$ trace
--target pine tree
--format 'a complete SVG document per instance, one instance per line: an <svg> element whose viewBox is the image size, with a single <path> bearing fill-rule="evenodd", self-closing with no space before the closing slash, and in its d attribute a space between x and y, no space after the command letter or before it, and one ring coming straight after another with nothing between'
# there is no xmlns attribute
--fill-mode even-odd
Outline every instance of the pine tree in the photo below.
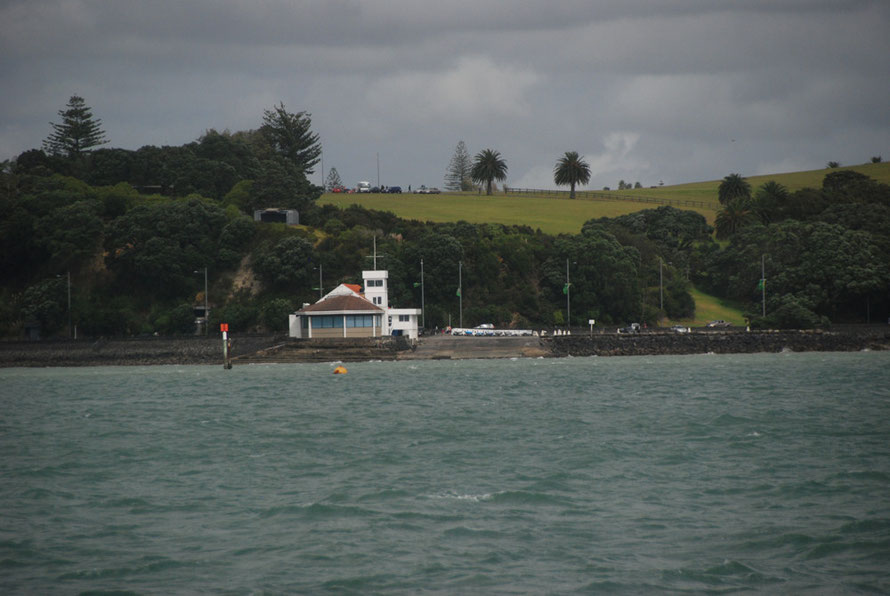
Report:
<svg viewBox="0 0 890 596"><path fill-rule="evenodd" d="M43 147L46 152L53 155L63 155L73 159L80 156L94 147L108 142L101 127L101 120L93 117L90 107L86 106L83 98L74 94L69 100L65 110L57 112L63 121L59 124L50 122L53 131L43 142Z"/></svg>
<svg viewBox="0 0 890 596"><path fill-rule="evenodd" d="M325 186L327 191L330 192L336 187L342 186L342 181L336 168L332 167L329 172L326 178Z"/></svg>
<svg viewBox="0 0 890 596"><path fill-rule="evenodd" d="M453 156L446 171L444 182L444 189L454 191L465 191L474 189L471 175L472 169L472 165L471 158L465 144L461 139L457 145Z"/></svg>

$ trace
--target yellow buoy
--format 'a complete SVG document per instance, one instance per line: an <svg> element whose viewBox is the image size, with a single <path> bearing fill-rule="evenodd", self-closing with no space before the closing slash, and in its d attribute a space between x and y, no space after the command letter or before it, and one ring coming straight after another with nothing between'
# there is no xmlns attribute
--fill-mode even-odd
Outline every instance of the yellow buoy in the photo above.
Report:
<svg viewBox="0 0 890 596"><path fill-rule="evenodd" d="M333 370L333 374L345 374L348 372L346 368L341 365L339 365Z"/></svg>

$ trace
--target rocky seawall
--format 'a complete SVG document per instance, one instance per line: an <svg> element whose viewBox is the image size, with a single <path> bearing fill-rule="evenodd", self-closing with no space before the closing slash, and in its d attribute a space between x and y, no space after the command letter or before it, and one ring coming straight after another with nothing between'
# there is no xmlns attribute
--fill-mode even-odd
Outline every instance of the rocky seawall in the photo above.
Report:
<svg viewBox="0 0 890 596"><path fill-rule="evenodd" d="M119 339L98 339L19 341L0 341L0 367L51 367L74 366L131 365L191 364L223 364L222 338L217 337L145 338ZM280 336L257 335L236 337L231 344L233 357L254 353L287 339Z"/></svg>
<svg viewBox="0 0 890 596"><path fill-rule="evenodd" d="M230 355L235 366L262 363L403 360L592 356L618 356L723 353L890 350L890 326L852 326L830 331L788 331L700 330L682 335L660 330L627 335L611 333L537 337L456 337L441 335L426 337L414 345L403 338L374 338L334 340L295 340L284 336L266 335L234 336ZM187 364L223 364L222 341L219 337L184 337L93 340L0 341L0 367L40 367Z"/></svg>
<svg viewBox="0 0 890 596"><path fill-rule="evenodd" d="M890 327L863 327L833 331L809 330L765 331L694 331L690 333L654 332L635 334L595 334L591 336L579 335L550 337L542 340L549 348L550 355L554 357L577 356L615 356L723 353L740 353L830 351L890 350Z"/></svg>

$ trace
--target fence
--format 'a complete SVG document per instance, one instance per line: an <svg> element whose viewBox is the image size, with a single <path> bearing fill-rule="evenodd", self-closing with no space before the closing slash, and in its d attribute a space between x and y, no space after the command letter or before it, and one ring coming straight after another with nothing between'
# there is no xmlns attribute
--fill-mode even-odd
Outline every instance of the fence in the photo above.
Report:
<svg viewBox="0 0 890 596"><path fill-rule="evenodd" d="M683 207L694 207L718 211L720 205L714 202L697 200L675 199L613 193L608 191L575 191L576 199L587 200L622 201L626 201ZM533 195L548 198L566 198L570 197L570 191L561 190L530 189L505 187L504 194Z"/></svg>

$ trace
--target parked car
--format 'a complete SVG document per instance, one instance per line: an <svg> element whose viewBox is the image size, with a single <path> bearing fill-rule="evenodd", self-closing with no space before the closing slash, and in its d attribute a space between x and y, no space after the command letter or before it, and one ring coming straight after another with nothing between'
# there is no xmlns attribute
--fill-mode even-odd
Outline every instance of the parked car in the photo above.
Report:
<svg viewBox="0 0 890 596"><path fill-rule="evenodd" d="M431 194L440 194L441 191L438 188L434 187L429 189L428 188L428 193Z"/></svg>
<svg viewBox="0 0 890 596"><path fill-rule="evenodd" d="M415 189L414 193L417 194L429 194L429 190L425 185L421 185L421 186L416 189Z"/></svg>
<svg viewBox="0 0 890 596"><path fill-rule="evenodd" d="M676 333L682 333L680 334L690 333L691 331L690 327L681 325L675 325L671 327L671 330Z"/></svg>
<svg viewBox="0 0 890 596"><path fill-rule="evenodd" d="M403 189L399 186L390 186L387 191L388 193L397 194L401 194Z"/></svg>
<svg viewBox="0 0 890 596"><path fill-rule="evenodd" d="M723 320L714 320L707 323L707 328L724 328L731 327L731 323L727 322Z"/></svg>
<svg viewBox="0 0 890 596"><path fill-rule="evenodd" d="M640 323L632 323L626 327L619 329L618 332L620 334L633 334L640 333Z"/></svg>
<svg viewBox="0 0 890 596"><path fill-rule="evenodd" d="M361 193L370 193L371 189L370 183L366 181L361 181L357 183L356 192Z"/></svg>
<svg viewBox="0 0 890 596"><path fill-rule="evenodd" d="M346 193L347 189L341 185L340 185L332 187L332 192L334 193Z"/></svg>

